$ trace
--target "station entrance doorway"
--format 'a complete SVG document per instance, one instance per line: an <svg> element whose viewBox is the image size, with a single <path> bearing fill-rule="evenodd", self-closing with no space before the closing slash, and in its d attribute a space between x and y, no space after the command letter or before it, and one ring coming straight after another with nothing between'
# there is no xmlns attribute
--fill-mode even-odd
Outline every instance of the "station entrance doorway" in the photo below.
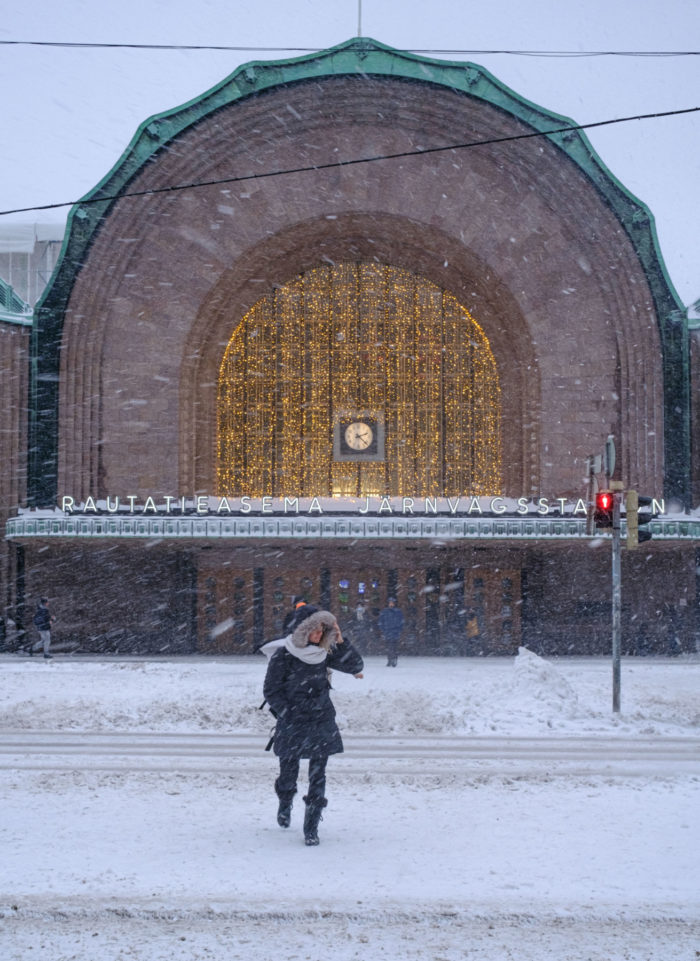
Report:
<svg viewBox="0 0 700 961"><path fill-rule="evenodd" d="M303 595L310 603L335 613L343 631L367 654L382 654L385 648L376 622L389 597L394 597L405 618L399 651L406 655L457 655L516 654L521 636L522 574L516 558L509 555L509 562L467 549L439 553L379 546L360 549L335 546L330 552L315 548L215 549L199 554L197 581L198 650L213 653L252 653L262 642L281 636L283 620L295 595Z"/></svg>

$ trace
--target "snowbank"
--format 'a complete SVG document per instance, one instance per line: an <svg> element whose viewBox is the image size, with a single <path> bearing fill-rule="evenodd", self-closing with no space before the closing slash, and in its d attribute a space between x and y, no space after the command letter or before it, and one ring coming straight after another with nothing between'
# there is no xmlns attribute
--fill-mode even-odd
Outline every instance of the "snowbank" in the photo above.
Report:
<svg viewBox="0 0 700 961"><path fill-rule="evenodd" d="M700 734L700 703L697 697L700 678L700 657L692 655L671 659L625 658L622 669L622 713L611 713L611 663L605 658L562 658L550 662L521 647L517 658L403 658L396 669L386 667L383 658L368 658L363 682L336 672L333 679L334 699L343 731L354 734L473 734L528 735L556 733L574 735L623 731L632 734ZM137 658L96 659L60 656L49 662L9 655L0 658L0 728L9 729L97 731L178 731L267 733L271 722L267 711L259 711L266 662L263 656L218 658L149 660Z"/></svg>

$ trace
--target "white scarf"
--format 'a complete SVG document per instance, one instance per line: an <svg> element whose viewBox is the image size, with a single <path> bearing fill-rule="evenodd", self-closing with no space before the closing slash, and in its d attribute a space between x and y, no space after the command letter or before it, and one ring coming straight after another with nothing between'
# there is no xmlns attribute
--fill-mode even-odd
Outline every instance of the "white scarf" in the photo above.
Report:
<svg viewBox="0 0 700 961"><path fill-rule="evenodd" d="M284 640L284 646L287 651L305 663L310 664L316 664L323 663L327 656L327 651L318 645L310 644L302 648L298 647L293 644L292 636L291 635Z"/></svg>

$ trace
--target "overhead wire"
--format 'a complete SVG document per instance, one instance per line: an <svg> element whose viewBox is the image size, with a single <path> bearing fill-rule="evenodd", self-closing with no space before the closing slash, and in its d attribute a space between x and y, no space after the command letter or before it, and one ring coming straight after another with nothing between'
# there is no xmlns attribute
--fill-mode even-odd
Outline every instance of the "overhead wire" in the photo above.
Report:
<svg viewBox="0 0 700 961"><path fill-rule="evenodd" d="M700 106L683 109L611 119L583 124L571 124L544 131L539 130L526 133L487 139L370 156L241 175L232 177L186 183L99 196L64 202L4 210L0 210L0 216L61 208L77 205L81 206L109 201L225 185L282 176L377 162L414 157L443 152L470 149L484 146L568 133L633 121L656 119L700 112Z"/></svg>
<svg viewBox="0 0 700 961"><path fill-rule="evenodd" d="M16 40L0 39L0 45L11 46L36 46L60 48L84 48L107 49L217 51L275 53L315 53L327 48L320 47L286 46L282 47L214 44L159 44L103 42ZM546 50L430 48L391 48L400 53L435 55L499 55L541 57L675 57L700 56L700 50Z"/></svg>

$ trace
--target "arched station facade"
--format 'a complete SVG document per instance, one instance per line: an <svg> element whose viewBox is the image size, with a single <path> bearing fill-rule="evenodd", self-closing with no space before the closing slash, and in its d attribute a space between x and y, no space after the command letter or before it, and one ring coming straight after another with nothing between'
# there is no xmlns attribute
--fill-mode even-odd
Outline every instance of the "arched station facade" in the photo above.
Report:
<svg viewBox="0 0 700 961"><path fill-rule="evenodd" d="M651 215L611 176L575 125L524 100L479 67L414 57L363 39L295 60L249 64L191 103L145 121L115 169L72 211L61 260L36 312L31 342L26 507L8 520L6 594L20 621L32 598L46 592L61 606L65 632L87 650L247 652L277 632L294 593L333 609L371 652L380 648L375 616L392 594L405 613L404 650L414 653L512 653L520 643L545 652L595 652L609 639L609 552L585 533L586 462L614 435L621 482L685 508L691 496L689 359L680 307L658 252ZM629 612L626 645L663 649L671 607L680 638L695 638L696 578L694 527L685 539L657 537L652 550L625 557ZM480 638L465 644L466 611L479 612Z"/></svg>

